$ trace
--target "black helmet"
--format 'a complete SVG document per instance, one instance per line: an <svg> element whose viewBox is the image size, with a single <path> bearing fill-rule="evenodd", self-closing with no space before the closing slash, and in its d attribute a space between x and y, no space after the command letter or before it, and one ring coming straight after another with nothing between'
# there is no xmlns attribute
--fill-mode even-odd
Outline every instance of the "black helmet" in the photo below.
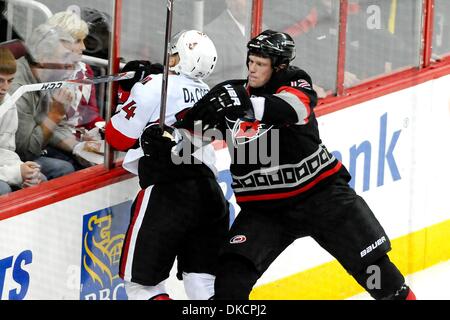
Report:
<svg viewBox="0 0 450 320"><path fill-rule="evenodd" d="M264 57L272 59L272 67L276 67L282 64L288 65L295 57L295 45L294 41L291 36L283 32L279 32L271 30L265 30L257 36L249 41L247 45L248 51L248 55L253 54Z"/></svg>
<svg viewBox="0 0 450 320"><path fill-rule="evenodd" d="M89 33L84 41L86 48L85 53L95 57L103 58L104 59L108 59L109 51L109 39L111 31L111 17L106 13L93 8L87 7L83 7L81 11L81 17L87 24L89 29Z"/></svg>

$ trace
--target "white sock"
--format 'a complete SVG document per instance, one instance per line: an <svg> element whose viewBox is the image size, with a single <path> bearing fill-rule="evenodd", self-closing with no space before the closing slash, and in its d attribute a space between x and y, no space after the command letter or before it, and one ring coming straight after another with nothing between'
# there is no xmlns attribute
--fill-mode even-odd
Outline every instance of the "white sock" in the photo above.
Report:
<svg viewBox="0 0 450 320"><path fill-rule="evenodd" d="M183 280L186 294L190 300L207 300L214 295L214 284L215 276L205 273L189 273L183 272Z"/></svg>
<svg viewBox="0 0 450 320"><path fill-rule="evenodd" d="M129 300L148 300L158 295L163 294L167 294L165 286L165 280L154 286L146 286L136 283L132 282L124 281L125 285L125 289Z"/></svg>

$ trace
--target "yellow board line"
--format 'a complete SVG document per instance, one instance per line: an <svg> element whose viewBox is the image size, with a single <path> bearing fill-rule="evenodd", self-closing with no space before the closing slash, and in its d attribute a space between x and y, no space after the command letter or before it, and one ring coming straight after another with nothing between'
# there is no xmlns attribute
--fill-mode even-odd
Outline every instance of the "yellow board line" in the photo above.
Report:
<svg viewBox="0 0 450 320"><path fill-rule="evenodd" d="M259 300L307 300L311 299L330 300L343 300L365 291L343 268L337 261L332 261L287 277L254 288L250 295L250 299ZM450 219L392 240L392 251L388 253L390 258L405 276L423 270L436 264L450 259L450 242L448 238L450 234Z"/></svg>
<svg viewBox="0 0 450 320"><path fill-rule="evenodd" d="M397 5L397 0L391 0L390 14L389 19L388 25L388 29L391 34L394 34L395 32L396 21Z"/></svg>

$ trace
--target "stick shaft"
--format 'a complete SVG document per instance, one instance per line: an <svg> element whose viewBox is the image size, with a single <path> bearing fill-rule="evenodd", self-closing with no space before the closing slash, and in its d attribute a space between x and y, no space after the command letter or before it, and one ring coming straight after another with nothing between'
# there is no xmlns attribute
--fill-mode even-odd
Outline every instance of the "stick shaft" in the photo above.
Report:
<svg viewBox="0 0 450 320"><path fill-rule="evenodd" d="M0 107L0 117L13 105L18 101L23 94L28 92L43 91L52 90L72 86L77 86L81 84L89 84L89 85L107 82L124 80L133 78L135 73L134 71L129 71L131 72L126 72L110 75L101 76L89 79L78 79L59 81L48 82L32 84L24 85L18 88Z"/></svg>
<svg viewBox="0 0 450 320"><path fill-rule="evenodd" d="M90 78L84 79L80 79L68 80L68 81L77 83L86 84L95 84L107 82L118 81L124 80L131 79L135 76L135 71L127 71L129 72L124 72L111 75L108 75L96 77L89 79Z"/></svg>
<svg viewBox="0 0 450 320"><path fill-rule="evenodd" d="M165 38L164 61L164 70L162 83L161 94L161 102L159 122L161 128L164 128L167 100L168 74L169 76L169 55L170 41L172 28L173 6L173 0L167 0L167 8L166 25Z"/></svg>

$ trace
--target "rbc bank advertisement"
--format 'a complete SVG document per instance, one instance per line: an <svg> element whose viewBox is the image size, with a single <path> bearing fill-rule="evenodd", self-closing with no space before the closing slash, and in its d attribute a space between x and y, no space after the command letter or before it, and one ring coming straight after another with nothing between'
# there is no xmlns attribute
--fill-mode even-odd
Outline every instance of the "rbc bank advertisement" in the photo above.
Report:
<svg viewBox="0 0 450 320"><path fill-rule="evenodd" d="M81 263L81 275L80 300L126 300L127 297L122 279L118 275L121 252L130 215L129 215L132 202L128 201L109 208L103 209L83 216L82 248Z"/></svg>

